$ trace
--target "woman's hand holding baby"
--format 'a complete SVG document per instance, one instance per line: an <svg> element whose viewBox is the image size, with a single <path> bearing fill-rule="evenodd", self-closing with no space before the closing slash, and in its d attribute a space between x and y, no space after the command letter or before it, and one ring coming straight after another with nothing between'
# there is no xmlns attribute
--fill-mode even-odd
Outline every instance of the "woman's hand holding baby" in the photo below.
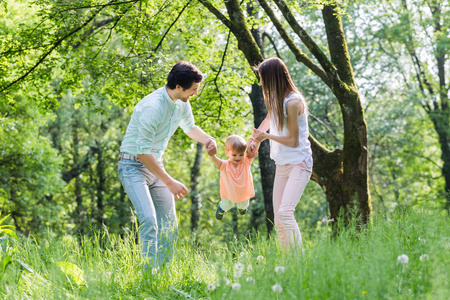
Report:
<svg viewBox="0 0 450 300"><path fill-rule="evenodd" d="M267 139L267 133L258 129L253 128L253 134L252 138L258 143L260 143L266 139Z"/></svg>

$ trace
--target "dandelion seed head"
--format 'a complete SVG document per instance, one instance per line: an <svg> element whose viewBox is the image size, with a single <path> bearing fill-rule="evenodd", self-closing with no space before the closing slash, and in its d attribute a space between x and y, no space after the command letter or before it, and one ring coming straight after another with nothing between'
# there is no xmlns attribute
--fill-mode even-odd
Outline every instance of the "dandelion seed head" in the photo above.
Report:
<svg viewBox="0 0 450 300"><path fill-rule="evenodd" d="M208 283L207 286L207 291L214 291L216 288L215 284L212 283Z"/></svg>
<svg viewBox="0 0 450 300"><path fill-rule="evenodd" d="M238 262L239 263L235 263L234 266L235 270L238 271L242 271L244 270L244 266L243 264Z"/></svg>
<svg viewBox="0 0 450 300"><path fill-rule="evenodd" d="M242 271L236 271L234 274L234 278L240 278L242 275Z"/></svg>
<svg viewBox="0 0 450 300"><path fill-rule="evenodd" d="M238 283L233 283L231 286L232 290L238 291L239 289L240 291L241 285Z"/></svg>
<svg viewBox="0 0 450 300"><path fill-rule="evenodd" d="M264 260L264 257L262 255L258 255L260 256L257 256L256 260L258 261L256 262L260 262Z"/></svg>
<svg viewBox="0 0 450 300"><path fill-rule="evenodd" d="M429 255L425 254L424 254L420 256L420 261L428 261L429 259Z"/></svg>
<svg viewBox="0 0 450 300"><path fill-rule="evenodd" d="M283 266L279 266L275 267L275 272L278 273L284 273L285 271L285 267Z"/></svg>
<svg viewBox="0 0 450 300"><path fill-rule="evenodd" d="M249 272L249 273L253 271L252 265L248 265L247 268L247 272Z"/></svg>
<svg viewBox="0 0 450 300"><path fill-rule="evenodd" d="M397 261L403 264L407 264L409 261L409 257L407 255L403 254L399 256L398 256L397 260L399 260Z"/></svg>
<svg viewBox="0 0 450 300"><path fill-rule="evenodd" d="M246 280L247 283L255 283L255 279L251 277L247 277Z"/></svg>
<svg viewBox="0 0 450 300"><path fill-rule="evenodd" d="M277 293L281 293L283 290L282 286L280 284L276 284L272 286L272 288L273 292Z"/></svg>

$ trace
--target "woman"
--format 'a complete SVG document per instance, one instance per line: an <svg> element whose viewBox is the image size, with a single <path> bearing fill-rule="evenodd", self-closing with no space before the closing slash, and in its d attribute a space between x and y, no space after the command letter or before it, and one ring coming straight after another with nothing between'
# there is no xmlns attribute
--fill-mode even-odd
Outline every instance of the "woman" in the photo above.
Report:
<svg viewBox="0 0 450 300"><path fill-rule="evenodd" d="M286 66L280 58L270 58L263 61L256 69L259 73L261 85L268 114L257 130L253 129L254 134L250 143L250 151L255 151L263 140L269 139L271 144L270 156L275 161L276 171L273 192L273 204L275 216L275 222L280 242L286 250L301 245L301 234L294 216L295 208L311 176L313 163L311 147L308 138L309 134L307 117L308 113L307 105L303 96L294 85ZM270 128L270 134L266 133Z"/></svg>

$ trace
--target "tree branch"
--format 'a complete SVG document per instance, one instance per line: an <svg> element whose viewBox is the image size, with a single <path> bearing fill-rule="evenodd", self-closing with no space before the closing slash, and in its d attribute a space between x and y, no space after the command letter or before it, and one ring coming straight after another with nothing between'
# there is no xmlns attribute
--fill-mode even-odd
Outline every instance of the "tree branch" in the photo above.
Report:
<svg viewBox="0 0 450 300"><path fill-rule="evenodd" d="M110 23L114 22L116 20L121 20L119 19L123 16L118 16L104 20L100 22L94 22L90 29L83 33L83 37L81 37L81 39L74 44L72 44L72 48L75 49L77 49L81 44L84 41L93 33L95 29L105 26Z"/></svg>
<svg viewBox="0 0 450 300"><path fill-rule="evenodd" d="M73 30L56 41L50 49L40 57L37 63L32 67L23 75L10 83L5 87L1 88L0 93L4 92L6 90L15 84L23 80L36 69L39 65L43 63L46 58L58 47L60 46L62 42L88 25L101 11L104 7L101 7L100 9L95 12L82 24Z"/></svg>
<svg viewBox="0 0 450 300"><path fill-rule="evenodd" d="M273 40L270 35L265 32L263 32L262 36L264 39L264 37L268 39L274 49L276 53L277 57L281 59L281 57L275 44Z"/></svg>
<svg viewBox="0 0 450 300"><path fill-rule="evenodd" d="M320 124L325 127L326 130L335 138L338 143L340 142L339 138L337 136L331 129L328 125L324 124L326 123L324 122L311 113L309 111L309 116L310 116Z"/></svg>
<svg viewBox="0 0 450 300"><path fill-rule="evenodd" d="M220 103L219 107L218 116L218 121L220 118L223 102L223 97L218 86L217 81L218 78L221 71L223 67L227 51L231 34L231 29L228 34L227 40L224 51L222 57L221 64L217 73L213 81L216 88L219 94Z"/></svg>
<svg viewBox="0 0 450 300"><path fill-rule="evenodd" d="M322 80L327 86L331 87L330 79L325 71L321 67L316 64L304 53L297 47L292 39L288 34L280 22L275 15L275 14L268 4L266 0L258 0L258 1L265 11L275 26L280 35L293 53L298 61L302 63L306 66L322 79ZM323 64L328 66L331 64ZM329 68L333 69L332 67Z"/></svg>
<svg viewBox="0 0 450 300"><path fill-rule="evenodd" d="M436 166L441 170L442 170L442 166L440 165L439 164L428 157L422 155L418 153L411 151L406 151L408 150L404 151L406 153L411 155L416 156L420 158L424 159L430 162Z"/></svg>
<svg viewBox="0 0 450 300"><path fill-rule="evenodd" d="M192 1L190 0L189 0L182 9L176 18L171 24L164 34L161 39L157 45L153 50L153 52L156 52L162 44L163 41L171 29L175 24L181 16L184 11L190 3Z"/></svg>
<svg viewBox="0 0 450 300"><path fill-rule="evenodd" d="M125 13L120 16L117 16L115 21L113 25L109 30L109 31L108 35L106 39L103 43L100 48L97 52L91 59L92 60L96 59L96 58L101 52L104 48L106 44L110 39L112 35L112 32L117 25L119 21L123 18L128 10Z"/></svg>
<svg viewBox="0 0 450 300"><path fill-rule="evenodd" d="M218 10L207 0L197 0L202 4L213 14L226 26L230 29L233 26L231 21L228 19Z"/></svg>
<svg viewBox="0 0 450 300"><path fill-rule="evenodd" d="M131 0L129 1L116 2L112 1L109 3L105 4L101 4L88 6L70 7L61 11L59 11L60 13L63 12L74 10L85 9L97 8L99 7L104 8L110 6L114 6L131 3L135 3L140 1L142 0ZM61 7L68 6L70 5L59 5Z"/></svg>
<svg viewBox="0 0 450 300"><path fill-rule="evenodd" d="M350 61L350 57L341 19L337 9L337 4L329 4L324 6L323 11L322 9L323 18L326 30L328 46L332 62L337 69L337 73L339 74L339 78L349 86L356 86L354 79L352 66Z"/></svg>
<svg viewBox="0 0 450 300"><path fill-rule="evenodd" d="M67 183L71 181L71 180L79 175L87 169L87 167L91 165L91 159L99 150L99 148L91 146L82 163L80 163L76 164L73 168L68 171L63 171L62 174L62 179Z"/></svg>

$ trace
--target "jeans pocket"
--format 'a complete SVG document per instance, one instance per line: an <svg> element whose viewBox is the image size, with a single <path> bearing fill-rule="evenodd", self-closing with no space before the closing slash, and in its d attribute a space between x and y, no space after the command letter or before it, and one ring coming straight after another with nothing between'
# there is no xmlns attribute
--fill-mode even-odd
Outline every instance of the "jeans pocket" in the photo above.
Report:
<svg viewBox="0 0 450 300"><path fill-rule="evenodd" d="M119 177L122 183L124 179L132 177L139 173L139 169L142 164L140 162L136 162L131 160L121 160L123 161L119 161L118 168Z"/></svg>

